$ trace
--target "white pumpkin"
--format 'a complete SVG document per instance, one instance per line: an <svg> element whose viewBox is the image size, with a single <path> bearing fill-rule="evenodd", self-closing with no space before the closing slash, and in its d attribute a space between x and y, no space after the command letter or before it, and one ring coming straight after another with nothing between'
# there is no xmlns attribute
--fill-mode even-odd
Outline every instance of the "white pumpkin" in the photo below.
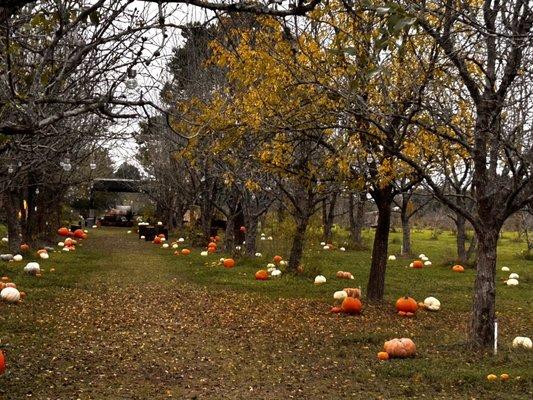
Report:
<svg viewBox="0 0 533 400"><path fill-rule="evenodd" d="M255 253L255 257L262 257L262 254L260 252L256 252L258 253Z"/></svg>
<svg viewBox="0 0 533 400"><path fill-rule="evenodd" d="M225 258L220 258L219 261L222 265L223 264L225 260Z"/></svg>
<svg viewBox="0 0 533 400"><path fill-rule="evenodd" d="M516 286L520 283L519 282L517 279L512 278L506 281L506 284L509 286Z"/></svg>
<svg viewBox="0 0 533 400"><path fill-rule="evenodd" d="M9 287L5 287L0 293L0 298L4 301L10 303L15 303L19 301L20 299L20 293L17 288Z"/></svg>
<svg viewBox="0 0 533 400"><path fill-rule="evenodd" d="M65 247L64 246L62 250L66 252L69 252L70 251L69 248Z"/></svg>
<svg viewBox="0 0 533 400"><path fill-rule="evenodd" d="M39 254L40 258L43 259L49 259L49 254L46 252L42 252L40 253Z"/></svg>
<svg viewBox="0 0 533 400"><path fill-rule="evenodd" d="M340 247L339 250L343 252L346 251L345 247Z"/></svg>
<svg viewBox="0 0 533 400"><path fill-rule="evenodd" d="M178 240L179 243L182 243L186 240L184 238L180 237Z"/></svg>
<svg viewBox="0 0 533 400"><path fill-rule="evenodd" d="M336 291L333 296L335 300L342 301L348 296L346 291L342 290L340 291Z"/></svg>
<svg viewBox="0 0 533 400"><path fill-rule="evenodd" d="M40 266L38 263L34 262L29 262L24 268L24 272L29 273L27 274L35 275L35 274L40 272Z"/></svg>
<svg viewBox="0 0 533 400"><path fill-rule="evenodd" d="M92 228L92 229L96 229L98 226L97 225L93 225Z"/></svg>
<svg viewBox="0 0 533 400"><path fill-rule="evenodd" d="M278 269L275 267L269 267L268 266L267 271L270 275L274 270Z"/></svg>
<svg viewBox="0 0 533 400"><path fill-rule="evenodd" d="M4 243L8 243L9 241L8 237L4 237L0 240Z"/></svg>
<svg viewBox="0 0 533 400"><path fill-rule="evenodd" d="M423 254L421 254L417 257L421 259L426 257L425 254L421 253Z"/></svg>
<svg viewBox="0 0 533 400"><path fill-rule="evenodd" d="M268 263L266 267L267 267L267 269L271 268L275 268L275 264L271 263Z"/></svg>
<svg viewBox="0 0 533 400"><path fill-rule="evenodd" d="M158 226L162 226L164 224L160 221L158 221L157 224Z"/></svg>
<svg viewBox="0 0 533 400"><path fill-rule="evenodd" d="M425 262L429 260L428 257L424 256L425 257L420 257L421 261L424 261Z"/></svg>
<svg viewBox="0 0 533 400"><path fill-rule="evenodd" d="M5 261L9 261L13 260L13 255L11 254L0 254L0 260Z"/></svg>
<svg viewBox="0 0 533 400"><path fill-rule="evenodd" d="M314 284L319 285L327 282L326 278L322 275L317 275L314 280Z"/></svg>
<svg viewBox="0 0 533 400"><path fill-rule="evenodd" d="M127 234L131 234L132 232L133 231L129 230L128 229Z"/></svg>
<svg viewBox="0 0 533 400"><path fill-rule="evenodd" d="M509 279L519 279L519 275L516 273L512 273L509 275Z"/></svg>
<svg viewBox="0 0 533 400"><path fill-rule="evenodd" d="M169 244L168 243L164 243L163 245L162 243L162 248L166 249L169 248Z"/></svg>
<svg viewBox="0 0 533 400"><path fill-rule="evenodd" d="M235 250L240 251L241 250L241 246L237 246L236 245Z"/></svg>
<svg viewBox="0 0 533 400"><path fill-rule="evenodd" d="M273 277L277 277L281 276L282 272L278 269L274 269L271 273L272 278Z"/></svg>
<svg viewBox="0 0 533 400"><path fill-rule="evenodd" d="M327 244L324 242L320 242L321 247L322 246L325 246Z"/></svg>
<svg viewBox="0 0 533 400"><path fill-rule="evenodd" d="M175 249L176 249L180 246L176 243L174 243L173 245L172 243L172 248Z"/></svg>
<svg viewBox="0 0 533 400"><path fill-rule="evenodd" d="M58 247L64 247L65 243L64 245L64 242L59 242L57 243Z"/></svg>
<svg viewBox="0 0 533 400"><path fill-rule="evenodd" d="M533 345L533 344L532 340L528 337L522 337L518 336L513 339L512 346L513 348L517 348L522 347L526 349L532 349Z"/></svg>
<svg viewBox="0 0 533 400"><path fill-rule="evenodd" d="M434 297L427 297L424 301L425 308L432 311L436 311L440 310L441 304L439 300Z"/></svg>
<svg viewBox="0 0 533 400"><path fill-rule="evenodd" d="M142 235L141 234L140 239L144 240L146 238L144 237L146 236Z"/></svg>
<svg viewBox="0 0 533 400"><path fill-rule="evenodd" d="M265 237L266 236L265 233L261 233L261 237Z"/></svg>
<svg viewBox="0 0 533 400"><path fill-rule="evenodd" d="M161 237L161 242L165 242L166 240L166 238L165 237Z"/></svg>
<svg viewBox="0 0 533 400"><path fill-rule="evenodd" d="M410 263L409 266L411 268L413 268L413 263Z"/></svg>
<svg viewBox="0 0 533 400"><path fill-rule="evenodd" d="M23 256L19 254L16 254L13 258L13 260L18 262L23 260Z"/></svg>
<svg viewBox="0 0 533 400"><path fill-rule="evenodd" d="M396 260L396 256L394 255L390 255L388 258L389 261L394 261Z"/></svg>
<svg viewBox="0 0 533 400"><path fill-rule="evenodd" d="M509 272L511 270L507 267L503 267L502 266L501 271L505 272Z"/></svg>
<svg viewBox="0 0 533 400"><path fill-rule="evenodd" d="M83 232L87 234L88 232L88 231L86 228Z"/></svg>
<svg viewBox="0 0 533 400"><path fill-rule="evenodd" d="M429 261L425 261L424 264L426 266L431 266L432 264L432 262L428 260Z"/></svg>
<svg viewBox="0 0 533 400"><path fill-rule="evenodd" d="M269 241L272 241L273 239L272 235L271 237L270 235L268 238Z"/></svg>
<svg viewBox="0 0 533 400"><path fill-rule="evenodd" d="M261 235L260 240L264 241L265 239L266 241L266 237L262 236Z"/></svg>
<svg viewBox="0 0 533 400"><path fill-rule="evenodd" d="M208 251L203 251L199 254L204 257L208 256Z"/></svg>
<svg viewBox="0 0 533 400"><path fill-rule="evenodd" d="M279 262L279 265L283 267L286 267L288 265L287 261L283 260Z"/></svg>

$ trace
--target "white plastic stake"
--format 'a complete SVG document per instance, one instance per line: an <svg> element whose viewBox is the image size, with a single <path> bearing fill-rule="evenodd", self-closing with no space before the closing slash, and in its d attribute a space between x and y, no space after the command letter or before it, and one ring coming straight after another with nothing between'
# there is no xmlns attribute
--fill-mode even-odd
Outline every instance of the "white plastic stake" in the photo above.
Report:
<svg viewBox="0 0 533 400"><path fill-rule="evenodd" d="M498 324L497 320L495 320L494 325L494 355L498 354L497 353L497 349L498 335Z"/></svg>

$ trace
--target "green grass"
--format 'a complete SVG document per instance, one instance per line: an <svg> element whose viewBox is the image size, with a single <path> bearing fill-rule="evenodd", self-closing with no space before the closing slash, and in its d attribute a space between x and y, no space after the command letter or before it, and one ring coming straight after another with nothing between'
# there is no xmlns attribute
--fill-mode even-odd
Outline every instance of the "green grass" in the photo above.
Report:
<svg viewBox="0 0 533 400"><path fill-rule="evenodd" d="M465 344L475 271L469 269L463 274L451 272L455 237L446 231L433 241L430 231L413 231L415 253L425 253L434 265L420 270L407 269L408 258L389 262L386 283L386 301L381 305L365 305L362 316L329 315L333 292L348 286L361 286L364 295L370 262L370 251L323 251L316 236L309 241L303 263L309 276L298 277L287 274L265 282L256 281L253 275L277 254L287 257L290 243L272 230L275 241L258 241L263 258L237 259L237 267L227 270L217 263L223 252L201 258L199 248L189 256L174 256L173 251L142 241L120 229L91 230L90 238L74 253L53 253L50 259L40 262L46 271L41 279L22 274L24 263L0 263L0 274L10 276L29 297L19 306L0 305L0 344L8 344L9 373L0 378L0 398L24 398L31 389L34 398L167 398L167 391L179 398L287 398L291 395L316 399L358 398L379 399L427 398L526 399L533 397L532 353L509 348L514 336L532 336L531 301L532 297L531 270L533 263L518 256L525 245L514 240L515 234L506 232L498 250L498 279L508 276L499 270L504 264L520 275L520 286L510 287L497 282L497 310L500 327L499 355L473 353ZM442 311L434 313L419 311L415 319L403 319L394 314L394 300L407 293L420 301L431 294L442 302ZM376 356L384 341L393 337L413 337L419 350L415 359L378 362ZM511 382L487 383L486 374L510 373ZM352 271L355 281L338 280L335 276L337 270ZM312 285L313 274L321 272L329 281L321 286ZM392 233L390 255L399 252L398 233ZM371 233L367 231L364 238L369 242Z"/></svg>

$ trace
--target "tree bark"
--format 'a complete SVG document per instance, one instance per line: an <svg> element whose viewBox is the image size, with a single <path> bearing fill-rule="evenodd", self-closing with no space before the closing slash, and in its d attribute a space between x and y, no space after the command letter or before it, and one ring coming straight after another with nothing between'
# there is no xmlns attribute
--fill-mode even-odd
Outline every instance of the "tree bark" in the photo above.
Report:
<svg viewBox="0 0 533 400"><path fill-rule="evenodd" d="M457 246L457 259L459 263L464 264L467 262L468 258L467 259L466 242L466 221L464 217L458 213L457 213L455 221L456 224L457 234L456 242Z"/></svg>
<svg viewBox="0 0 533 400"><path fill-rule="evenodd" d="M296 231L293 239L289 258L288 269L293 272L297 271L298 268L301 262L305 241L305 236L309 220L309 216L300 216L297 221Z"/></svg>
<svg viewBox="0 0 533 400"><path fill-rule="evenodd" d="M19 199L18 195L15 191L7 190L5 193L5 208L6 214L7 230L9 241L9 248L11 253L15 254L19 252L21 241L21 229L20 220L18 216L19 210Z"/></svg>
<svg viewBox="0 0 533 400"><path fill-rule="evenodd" d="M366 199L366 193L361 193L357 202L357 205L354 200L354 196L352 194L349 198L349 214L350 236L351 243L353 248L358 249L363 249L362 236L362 230L364 222L364 211Z"/></svg>
<svg viewBox="0 0 533 400"><path fill-rule="evenodd" d="M476 347L489 347L493 345L494 339L495 305L495 301L496 289L495 285L497 254L497 242L500 228L495 226L485 227L477 231L478 241L478 254L476 276L474 286L474 296L473 309L470 324L470 337L472 344Z"/></svg>
<svg viewBox="0 0 533 400"><path fill-rule="evenodd" d="M330 197L329 205L327 199L323 201L322 206L323 233L323 240L327 243L331 243L332 239L332 229L334 221L335 214L335 210L337 198L337 193L333 193Z"/></svg>
<svg viewBox="0 0 533 400"><path fill-rule="evenodd" d="M226 252L231 252L234 250L235 244L235 215L230 215L227 217L227 221L224 240L224 247Z"/></svg>
<svg viewBox="0 0 533 400"><path fill-rule="evenodd" d="M411 236L410 219L407 213L407 210L402 209L401 213L402 233L402 255L408 255L412 253L411 246Z"/></svg>
<svg viewBox="0 0 533 400"><path fill-rule="evenodd" d="M385 282L388 248L388 243L391 220L391 206L393 198L391 186L385 188L376 190L372 193L378 209L378 218L372 252L372 259L368 284L367 289L367 299L370 301L382 301L384 296Z"/></svg>
<svg viewBox="0 0 533 400"><path fill-rule="evenodd" d="M245 215L246 226L245 239L245 251L246 255L251 257L255 255L257 247L256 244L257 233L258 223L258 219L251 215Z"/></svg>

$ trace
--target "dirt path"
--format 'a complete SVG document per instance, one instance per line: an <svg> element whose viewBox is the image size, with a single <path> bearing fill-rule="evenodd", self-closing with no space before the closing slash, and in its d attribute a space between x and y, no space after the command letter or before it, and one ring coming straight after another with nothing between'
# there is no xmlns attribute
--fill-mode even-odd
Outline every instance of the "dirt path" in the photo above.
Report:
<svg viewBox="0 0 533 400"><path fill-rule="evenodd" d="M131 237L99 235L93 238L79 254L92 249L96 252L76 262L100 263L100 274L89 273L74 288L66 289L59 297L26 307L19 307L18 321L9 321L21 325L20 335L9 339L13 347L10 371L5 377L4 398L73 399L140 399L157 398L254 399L327 397L331 398L331 388L339 393L353 366L329 363L324 355L328 353L335 330L330 321L319 320L313 310L313 303L300 303L296 309L293 301L284 300L269 303L248 295L211 291L181 283L178 278L170 279L158 269L159 255L134 241Z"/></svg>

